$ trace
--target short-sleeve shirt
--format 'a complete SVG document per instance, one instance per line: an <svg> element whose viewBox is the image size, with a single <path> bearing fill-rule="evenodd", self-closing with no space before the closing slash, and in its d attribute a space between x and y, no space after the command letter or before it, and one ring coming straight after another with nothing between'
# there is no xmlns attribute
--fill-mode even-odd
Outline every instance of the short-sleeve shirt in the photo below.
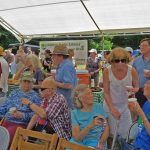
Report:
<svg viewBox="0 0 150 150"><path fill-rule="evenodd" d="M90 124L95 116L97 116L101 115L105 117L106 118L108 117L106 112L104 110L101 104L97 103L95 103L94 102L93 107L91 112L83 112L79 110L81 109L76 109L72 111L71 115L72 125L73 126L79 125L80 126L80 130L82 130ZM91 130L89 132L79 144L83 144L82 145L95 147L99 141L100 137L101 133L102 135L103 126L96 126ZM72 138L71 142L75 141L77 144L77 141L76 140Z"/></svg>
<svg viewBox="0 0 150 150"><path fill-rule="evenodd" d="M72 63L69 59L65 59L62 64L60 64L56 71L56 73L55 80L62 83L70 84L74 87L76 86L77 82L76 70L75 69ZM73 108L73 104L71 96L72 92L72 89L57 88L59 89L57 89L58 93L59 93L63 94L67 101L69 107L72 108Z"/></svg>
<svg viewBox="0 0 150 150"><path fill-rule="evenodd" d="M145 127L143 126L142 130L141 131L138 135L135 141L134 146L137 148L143 148L141 149L146 150L150 149L150 136L147 131ZM144 103L142 110L143 108L143 111L147 118L150 123L150 101L146 101L145 104Z"/></svg>
<svg viewBox="0 0 150 150"><path fill-rule="evenodd" d="M139 76L139 86L140 88L144 88L144 84L149 80L150 80L150 77L144 77L144 69L150 70L150 60L148 60L148 61L144 59L143 55L142 55L138 57L133 61L133 66L136 70Z"/></svg>

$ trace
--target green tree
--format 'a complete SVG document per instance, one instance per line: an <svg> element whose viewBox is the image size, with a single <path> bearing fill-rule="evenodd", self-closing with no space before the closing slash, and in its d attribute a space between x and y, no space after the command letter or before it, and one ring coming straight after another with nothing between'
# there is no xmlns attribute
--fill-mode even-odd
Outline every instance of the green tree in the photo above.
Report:
<svg viewBox="0 0 150 150"><path fill-rule="evenodd" d="M0 27L0 47L1 45L4 49L8 48L8 45L14 43L18 43L19 42L12 33L8 31L4 28L1 26Z"/></svg>

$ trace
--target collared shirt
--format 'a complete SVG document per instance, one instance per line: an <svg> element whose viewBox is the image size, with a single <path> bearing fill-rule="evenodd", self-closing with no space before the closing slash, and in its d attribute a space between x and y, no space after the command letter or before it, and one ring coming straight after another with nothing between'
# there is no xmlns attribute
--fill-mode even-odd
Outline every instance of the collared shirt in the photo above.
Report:
<svg viewBox="0 0 150 150"><path fill-rule="evenodd" d="M60 64L56 71L56 73L55 80L62 83L70 84L74 87L76 86L77 82L76 70L75 69L72 62L68 59L66 59L63 61L64 62ZM57 91L58 89L58 93L60 93L64 95L66 99L69 106L69 108L73 108L73 104L71 96L72 92L72 89L70 89L58 88Z"/></svg>
<svg viewBox="0 0 150 150"><path fill-rule="evenodd" d="M46 109L47 117L48 120L50 125L58 135L60 138L64 138L68 140L71 138L71 117L70 110L67 104L66 100L62 94L56 93L55 94L51 99L49 99L48 105Z"/></svg>
<svg viewBox="0 0 150 150"><path fill-rule="evenodd" d="M144 84L149 80L150 80L150 77L144 77L144 69L150 70L150 60L148 60L148 61L144 59L143 55L142 55L138 57L133 61L133 66L136 70L139 76L139 86L140 88L144 88Z"/></svg>
<svg viewBox="0 0 150 150"><path fill-rule="evenodd" d="M28 99L32 102L38 105L40 105L41 101L40 96L36 92L32 90L29 92L24 92L20 89L14 89L16 90L12 91L6 100L0 107L0 115L1 117L5 117L5 119L11 122L13 122L19 124L28 124L28 122L29 122L31 118L34 113L28 106L24 105L21 104L21 98L23 98L23 97ZM17 110L24 114L23 118L22 118L16 119L18 118L13 117L9 111L10 107L11 109L12 107L16 107Z"/></svg>
<svg viewBox="0 0 150 150"><path fill-rule="evenodd" d="M2 73L0 76L0 88L2 88L2 91L6 93L8 90L8 82L9 70L9 66L6 60L1 56L0 57L0 61L1 65Z"/></svg>

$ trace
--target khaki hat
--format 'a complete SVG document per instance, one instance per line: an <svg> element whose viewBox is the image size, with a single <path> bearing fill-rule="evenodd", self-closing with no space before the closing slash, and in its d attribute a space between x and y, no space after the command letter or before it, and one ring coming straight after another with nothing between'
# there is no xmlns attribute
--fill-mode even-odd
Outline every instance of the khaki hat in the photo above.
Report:
<svg viewBox="0 0 150 150"><path fill-rule="evenodd" d="M56 81L51 77L47 77L49 78L45 78L42 83L41 88L47 88L47 89L51 88L56 89L57 88Z"/></svg>
<svg viewBox="0 0 150 150"><path fill-rule="evenodd" d="M5 53L3 47L0 46L0 54L2 57Z"/></svg>
<svg viewBox="0 0 150 150"><path fill-rule="evenodd" d="M27 81L31 81L32 83L33 79L33 73L29 71L26 71L22 74L21 79L22 81L27 80Z"/></svg>
<svg viewBox="0 0 150 150"><path fill-rule="evenodd" d="M58 54L65 55L69 55L68 50L68 49L65 44L60 44L55 46L53 51L52 54L53 55Z"/></svg>

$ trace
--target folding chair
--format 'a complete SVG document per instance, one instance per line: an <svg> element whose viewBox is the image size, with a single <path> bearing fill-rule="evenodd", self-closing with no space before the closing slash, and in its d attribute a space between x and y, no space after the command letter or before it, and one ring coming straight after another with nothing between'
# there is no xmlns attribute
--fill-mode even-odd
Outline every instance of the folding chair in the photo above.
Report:
<svg viewBox="0 0 150 150"><path fill-rule="evenodd" d="M9 145L10 137L9 133L5 127L0 126L0 150L7 150L7 149Z"/></svg>
<svg viewBox="0 0 150 150"><path fill-rule="evenodd" d="M59 139L59 144L58 142L57 150L67 150L65 149L70 150L93 150L94 148L87 147L77 144L70 142L64 139Z"/></svg>
<svg viewBox="0 0 150 150"><path fill-rule="evenodd" d="M13 141L11 145L10 150L55 150L57 145L58 137L56 134L53 134L53 135L45 133L33 131L31 130L23 129L19 127L18 129L17 127L17 130L13 139ZM38 139L41 142L35 142L35 143L30 141L26 139L28 137L29 139L29 137Z"/></svg>

